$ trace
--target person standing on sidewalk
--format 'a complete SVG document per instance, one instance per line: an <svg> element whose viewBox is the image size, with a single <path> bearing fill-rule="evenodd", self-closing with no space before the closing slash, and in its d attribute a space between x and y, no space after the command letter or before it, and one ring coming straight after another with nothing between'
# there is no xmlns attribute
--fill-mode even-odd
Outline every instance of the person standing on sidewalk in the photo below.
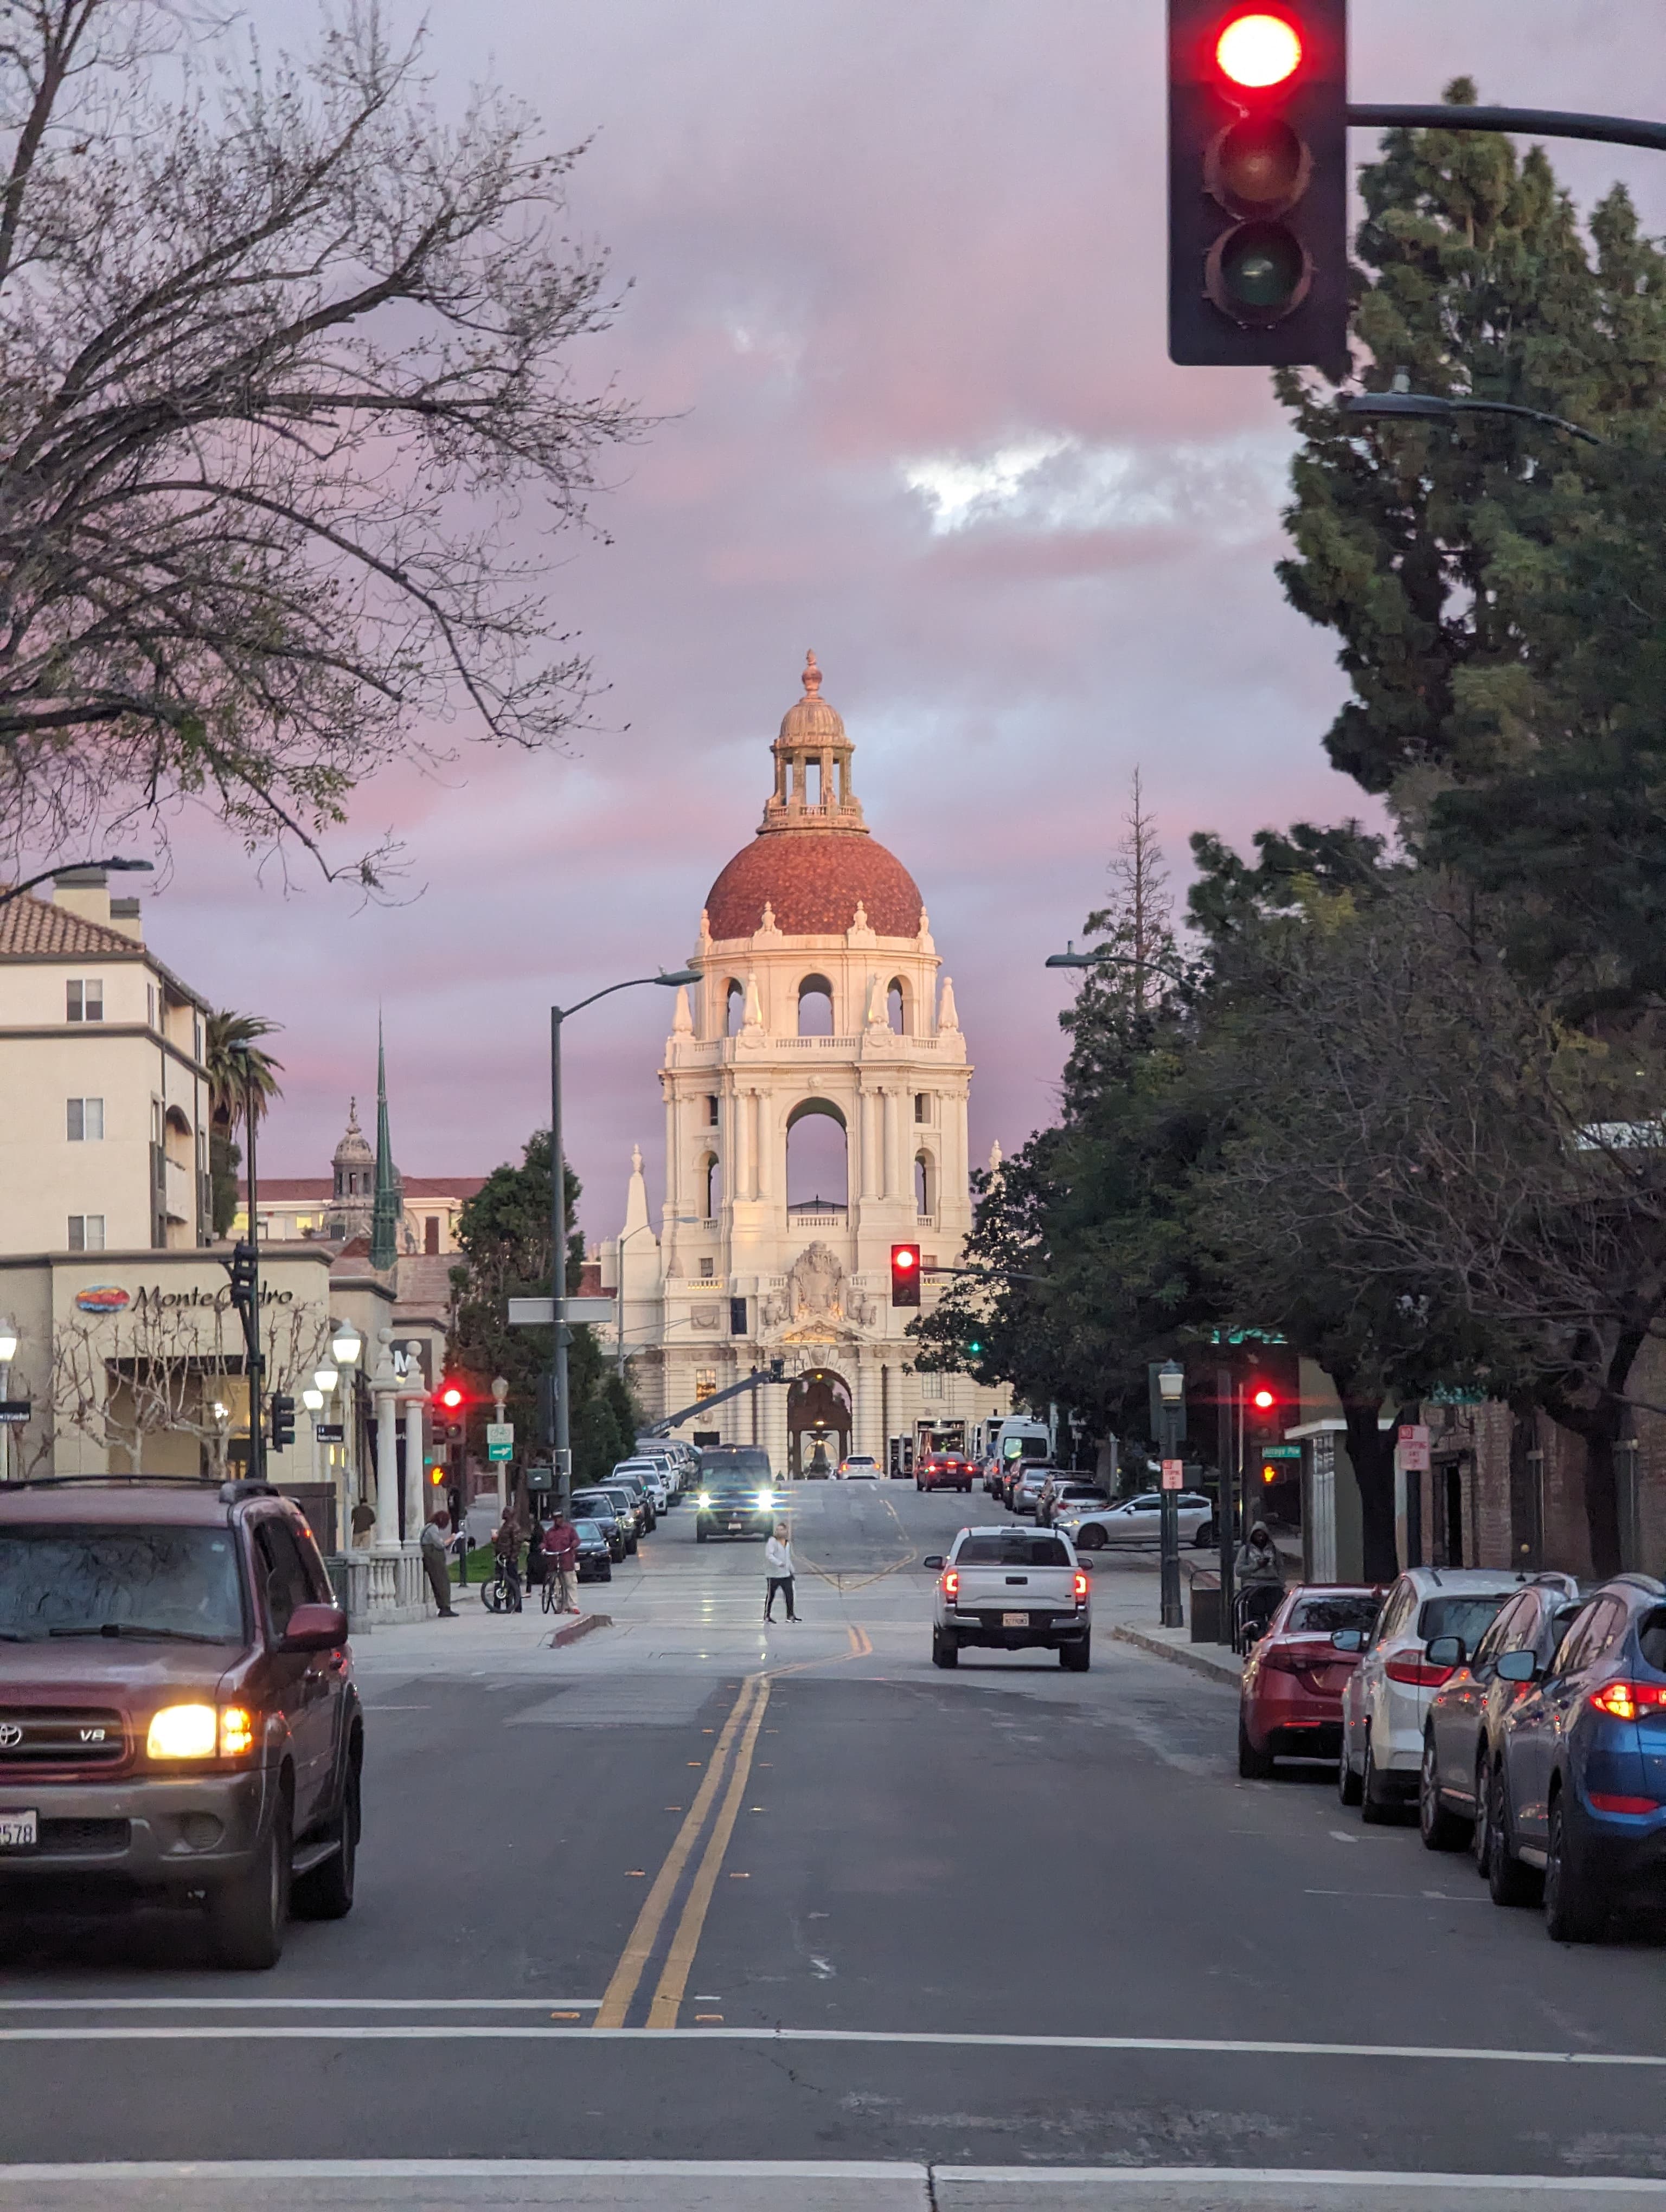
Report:
<svg viewBox="0 0 1666 2212"><path fill-rule="evenodd" d="M458 1618L451 1601L451 1589L447 1561L450 1531L449 1514L442 1508L423 1528L420 1540L421 1558L441 1618Z"/></svg>
<svg viewBox="0 0 1666 2212"><path fill-rule="evenodd" d="M766 1598L763 1618L766 1622L774 1623L773 1607L778 1592L784 1595L787 1620L797 1621L794 1601L795 1571L786 1522L777 1522L765 1547Z"/></svg>
<svg viewBox="0 0 1666 2212"><path fill-rule="evenodd" d="M512 1501L506 1508L502 1519L493 1535L493 1545L499 1568L511 1591L510 1612L520 1613L522 1609L520 1554L524 1533L514 1505Z"/></svg>
<svg viewBox="0 0 1666 2212"><path fill-rule="evenodd" d="M544 1572L557 1577L556 1608L563 1613L577 1613L580 1609L575 1601L575 1583L580 1544L575 1526L567 1518L563 1509L558 1503L541 1539Z"/></svg>

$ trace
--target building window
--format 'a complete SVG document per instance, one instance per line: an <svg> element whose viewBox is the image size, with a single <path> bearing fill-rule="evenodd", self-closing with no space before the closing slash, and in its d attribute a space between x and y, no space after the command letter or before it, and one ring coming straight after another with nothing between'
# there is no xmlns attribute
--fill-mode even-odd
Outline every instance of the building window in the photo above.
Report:
<svg viewBox="0 0 1666 2212"><path fill-rule="evenodd" d="M720 1126L720 1099L717 1094L709 1094L707 1098L707 1126L714 1128Z"/></svg>
<svg viewBox="0 0 1666 2212"><path fill-rule="evenodd" d="M151 1143L160 1146L163 1141L163 1110L161 1100L153 1096L151 1102Z"/></svg>
<svg viewBox="0 0 1666 2212"><path fill-rule="evenodd" d="M834 1001L832 986L828 978L819 975L812 975L803 979L799 986L797 1031L800 1036L831 1036L834 1032Z"/></svg>
<svg viewBox="0 0 1666 2212"><path fill-rule="evenodd" d="M915 1176L917 1215L924 1222L934 1219L936 1210L936 1179L935 1164L928 1152L923 1151L917 1155L915 1164Z"/></svg>
<svg viewBox="0 0 1666 2212"><path fill-rule="evenodd" d="M922 1398L928 1401L941 1401L944 1396L944 1378L941 1371L927 1370L921 1375Z"/></svg>
<svg viewBox="0 0 1666 2212"><path fill-rule="evenodd" d="M739 980L731 978L725 987L723 1003L723 1036L731 1036L737 1035L744 1025L745 990Z"/></svg>
<svg viewBox="0 0 1666 2212"><path fill-rule="evenodd" d="M102 982L100 979L72 979L66 982L66 1018L70 1022L94 1022L103 1020Z"/></svg>
<svg viewBox="0 0 1666 2212"><path fill-rule="evenodd" d="M100 1251L105 1249L105 1216L94 1214L76 1214L68 1217L68 1249L72 1251Z"/></svg>
<svg viewBox="0 0 1666 2212"><path fill-rule="evenodd" d="M194 1057L199 1065L203 1062L204 1048L204 1036L202 1018L199 1015L194 1018Z"/></svg>
<svg viewBox="0 0 1666 2212"><path fill-rule="evenodd" d="M104 1138L104 1101L100 1098L70 1098L66 1103L67 1138L70 1141L98 1141Z"/></svg>
<svg viewBox="0 0 1666 2212"><path fill-rule="evenodd" d="M715 1219L719 1201L719 1162L714 1155L708 1153L702 1162L703 1220Z"/></svg>
<svg viewBox="0 0 1666 2212"><path fill-rule="evenodd" d="M702 1401L714 1395L717 1389L716 1370L713 1368L702 1368L696 1370L696 1401Z"/></svg>
<svg viewBox="0 0 1666 2212"><path fill-rule="evenodd" d="M932 1118L930 1093L918 1093L915 1095L914 1116L915 1124L928 1125Z"/></svg>
<svg viewBox="0 0 1666 2212"><path fill-rule="evenodd" d="M907 985L902 977L894 977L887 988L887 1019L889 1026L896 1034L907 1035L911 1031L909 997Z"/></svg>
<svg viewBox="0 0 1666 2212"><path fill-rule="evenodd" d="M438 1215L429 1215L424 1221L424 1253L429 1255L437 1255L441 1249L441 1222Z"/></svg>
<svg viewBox="0 0 1666 2212"><path fill-rule="evenodd" d="M705 1280L714 1279L714 1260L708 1255L699 1261L699 1272L700 1279Z"/></svg>

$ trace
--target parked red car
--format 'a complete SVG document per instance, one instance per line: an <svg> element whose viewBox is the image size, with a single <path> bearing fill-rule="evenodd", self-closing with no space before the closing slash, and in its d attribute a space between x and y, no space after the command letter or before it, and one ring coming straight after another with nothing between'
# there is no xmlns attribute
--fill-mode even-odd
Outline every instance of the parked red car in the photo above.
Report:
<svg viewBox="0 0 1666 2212"><path fill-rule="evenodd" d="M1301 1584L1288 1593L1246 1657L1242 1675L1238 1738L1238 1771L1244 1778L1266 1778L1280 1756L1335 1760L1341 1752L1341 1695L1360 1653L1338 1649L1332 1638L1341 1631L1369 1632L1381 1604L1382 1589L1353 1585Z"/></svg>
<svg viewBox="0 0 1666 2212"><path fill-rule="evenodd" d="M975 1472L972 1462L962 1455L952 1453L933 1453L921 1457L915 1464L916 1491L953 1489L970 1493Z"/></svg>

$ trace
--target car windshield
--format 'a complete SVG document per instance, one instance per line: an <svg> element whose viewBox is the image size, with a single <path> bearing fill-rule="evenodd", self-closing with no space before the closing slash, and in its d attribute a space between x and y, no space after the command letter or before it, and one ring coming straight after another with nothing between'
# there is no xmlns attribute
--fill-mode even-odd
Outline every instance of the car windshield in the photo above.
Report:
<svg viewBox="0 0 1666 2212"><path fill-rule="evenodd" d="M1032 1535L1026 1533L1000 1531L970 1535L964 1540L954 1559L956 1566L1066 1567L1070 1565L1070 1554L1062 1540L1047 1534Z"/></svg>
<svg viewBox="0 0 1666 2212"><path fill-rule="evenodd" d="M581 1541L604 1542L605 1539L603 1532L598 1522L592 1519L585 1518L575 1521L575 1526Z"/></svg>
<svg viewBox="0 0 1666 2212"><path fill-rule="evenodd" d="M1381 1604L1377 1595L1369 1592L1340 1593L1297 1599L1282 1632L1289 1634L1329 1635L1349 1629L1370 1630Z"/></svg>
<svg viewBox="0 0 1666 2212"><path fill-rule="evenodd" d="M245 1641L246 1627L234 1538L228 1528L75 1526L0 1527L0 1635L12 1641L58 1636L126 1635L238 1644Z"/></svg>
<svg viewBox="0 0 1666 2212"><path fill-rule="evenodd" d="M700 1468L701 1480L707 1487L750 1487L757 1490L771 1483L771 1469L768 1453L763 1449L736 1448L721 1451L702 1453Z"/></svg>
<svg viewBox="0 0 1666 2212"><path fill-rule="evenodd" d="M1084 1504L1103 1504L1108 1501L1108 1493L1102 1490L1091 1486L1072 1485L1065 1486L1062 1496L1069 1501Z"/></svg>
<svg viewBox="0 0 1666 2212"><path fill-rule="evenodd" d="M1418 1617L1417 1636L1426 1643L1438 1637L1456 1636L1463 1639L1466 1649L1472 1650L1511 1593L1502 1591L1495 1594L1468 1593L1432 1596L1425 1601Z"/></svg>

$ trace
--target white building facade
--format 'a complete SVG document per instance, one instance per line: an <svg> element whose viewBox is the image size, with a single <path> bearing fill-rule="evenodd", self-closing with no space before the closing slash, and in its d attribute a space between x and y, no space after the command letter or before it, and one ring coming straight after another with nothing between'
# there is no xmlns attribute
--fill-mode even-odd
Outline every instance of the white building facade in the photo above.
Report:
<svg viewBox="0 0 1666 2212"><path fill-rule="evenodd" d="M767 1387L682 1424L678 1434L766 1445L778 1474L803 1473L819 1439L830 1458L857 1451L885 1462L888 1441L924 1419L972 1423L1007 1408L1006 1396L956 1375L915 1372L910 1310L891 1305L891 1248L918 1242L927 1267L957 1265L971 1224L966 1108L971 1073L954 1000L913 878L867 830L851 778L852 746L839 715L823 698L813 653L773 747L774 784L757 837L722 870L708 895L690 965L701 984L679 993L660 1079L666 1112L666 1190L656 1235L638 1155L621 1236L604 1248L603 1282L621 1288L621 1324L638 1394L651 1416L664 1415L781 1358L791 1386ZM793 1181L793 1132L821 1122L815 1190ZM823 1189L842 1133L843 1188Z"/></svg>

